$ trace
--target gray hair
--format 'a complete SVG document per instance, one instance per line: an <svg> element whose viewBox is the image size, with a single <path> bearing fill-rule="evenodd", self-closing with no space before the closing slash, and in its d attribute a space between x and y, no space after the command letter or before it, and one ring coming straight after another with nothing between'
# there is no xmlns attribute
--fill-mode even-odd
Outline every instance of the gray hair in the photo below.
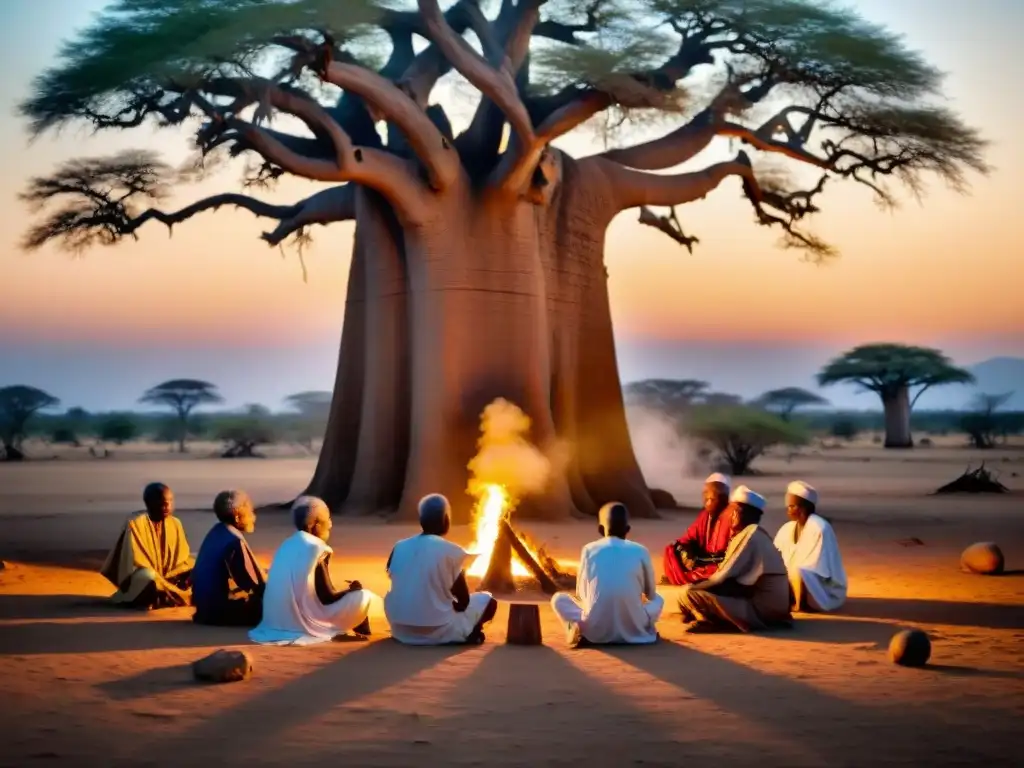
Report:
<svg viewBox="0 0 1024 768"><path fill-rule="evenodd" d="M437 526L441 525L446 517L450 516L450 503L444 495L435 493L424 496L420 501L418 505L418 509L419 521L424 528Z"/></svg>
<svg viewBox="0 0 1024 768"><path fill-rule="evenodd" d="M215 498L213 505L213 510L216 517L223 522L232 522L239 508L247 504L251 505L252 503L250 498L246 492L241 490L226 490L219 493Z"/></svg>
<svg viewBox="0 0 1024 768"><path fill-rule="evenodd" d="M293 522L297 530L308 532L315 522L319 519L326 519L330 517L330 510L323 500L313 496L300 496L293 504L291 509Z"/></svg>

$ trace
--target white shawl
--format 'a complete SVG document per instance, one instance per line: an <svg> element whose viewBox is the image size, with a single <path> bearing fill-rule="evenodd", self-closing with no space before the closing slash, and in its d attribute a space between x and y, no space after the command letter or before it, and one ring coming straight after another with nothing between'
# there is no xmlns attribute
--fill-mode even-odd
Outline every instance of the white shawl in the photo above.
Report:
<svg viewBox="0 0 1024 768"><path fill-rule="evenodd" d="M845 601L847 593L847 579L835 534L830 524L817 514L810 514L798 538L795 521L786 522L775 537L775 545L782 554L791 578L800 577L810 597L821 611L832 611L840 607Z"/></svg>

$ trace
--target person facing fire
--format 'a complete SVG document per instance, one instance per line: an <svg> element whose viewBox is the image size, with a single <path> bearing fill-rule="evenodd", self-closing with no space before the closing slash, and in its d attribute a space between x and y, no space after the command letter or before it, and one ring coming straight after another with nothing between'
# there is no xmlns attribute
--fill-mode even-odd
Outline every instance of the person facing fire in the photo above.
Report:
<svg viewBox="0 0 1024 768"><path fill-rule="evenodd" d="M385 567L392 584L384 599L385 614L391 627L392 638L402 643L413 645L481 644L485 639L483 628L496 615L497 601L487 592L470 593L465 572L466 563L474 557L460 546L446 539L451 523L450 504L444 495L430 494L420 500L418 510L422 534L396 542Z"/></svg>
<svg viewBox="0 0 1024 768"><path fill-rule="evenodd" d="M696 519L679 539L666 546L663 557L663 583L678 585L697 583L711 577L723 559L731 537L731 524L730 515L724 513L729 504L730 480L727 476L716 472L705 480L703 491L703 507Z"/></svg>
<svg viewBox="0 0 1024 768"><path fill-rule="evenodd" d="M655 625L664 607L663 598L656 592L654 571L649 551L644 546L626 539L630 529L627 507L620 502L609 502L599 510L599 539L583 546L577 578L576 595L561 591L552 597L551 607L567 628L567 642L572 647L594 644L622 643L647 644L656 642L658 638Z"/></svg>

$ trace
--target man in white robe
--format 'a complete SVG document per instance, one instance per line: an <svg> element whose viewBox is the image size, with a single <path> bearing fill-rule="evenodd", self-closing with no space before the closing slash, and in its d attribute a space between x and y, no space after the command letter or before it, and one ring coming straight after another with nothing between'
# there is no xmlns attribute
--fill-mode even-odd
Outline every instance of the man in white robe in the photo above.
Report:
<svg viewBox="0 0 1024 768"><path fill-rule="evenodd" d="M576 596L563 591L554 595L551 602L552 608L567 628L567 642L572 648L587 644L650 644L659 640L655 626L664 608L663 598L657 594L653 565L647 548L626 538L630 529L627 508L619 502L609 502L600 509L598 530L602 538L583 546L577 577Z"/></svg>
<svg viewBox="0 0 1024 768"><path fill-rule="evenodd" d="M835 534L831 525L816 512L818 493L813 487L801 481L795 481L786 488L786 508L789 521L782 526L773 541L782 554L787 569L791 591L791 603L796 611L830 612L842 607L847 597L847 579Z"/></svg>
<svg viewBox="0 0 1024 768"><path fill-rule="evenodd" d="M292 506L293 521L297 530L281 544L272 561L263 596L262 621L249 634L250 641L270 645L306 645L324 642L346 635L353 629L362 628L364 633L356 636L365 639L368 628L367 618L372 601L380 598L353 581L347 589L337 593L329 584L328 565L333 550L327 543L332 527L329 509L323 501L314 497L299 497Z"/></svg>
<svg viewBox="0 0 1024 768"><path fill-rule="evenodd" d="M415 645L480 644L485 640L483 626L494 618L498 602L487 592L469 593L464 569L468 561L476 557L445 537L450 529L450 504L442 494L430 494L420 501L418 510L422 533L398 542L393 549L386 565L392 586L384 598L384 607L393 638L401 643Z"/></svg>

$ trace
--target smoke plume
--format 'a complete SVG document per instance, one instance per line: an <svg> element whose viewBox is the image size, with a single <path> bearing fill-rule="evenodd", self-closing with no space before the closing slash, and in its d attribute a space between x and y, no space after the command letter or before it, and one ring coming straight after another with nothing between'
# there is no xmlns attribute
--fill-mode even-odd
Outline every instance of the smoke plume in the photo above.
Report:
<svg viewBox="0 0 1024 768"><path fill-rule="evenodd" d="M478 452L467 465L470 475L468 493L479 497L487 484L503 485L510 496L517 498L542 491L555 470L567 460L565 446L557 446L545 453L527 439L531 423L529 416L514 404L500 397L484 408L481 417L481 434L478 440Z"/></svg>
<svg viewBox="0 0 1024 768"><path fill-rule="evenodd" d="M682 487L682 480L695 474L699 460L696 450L680 433L673 420L659 411L639 406L627 407L627 419L631 440L636 458L648 487L666 490L678 497Z"/></svg>

